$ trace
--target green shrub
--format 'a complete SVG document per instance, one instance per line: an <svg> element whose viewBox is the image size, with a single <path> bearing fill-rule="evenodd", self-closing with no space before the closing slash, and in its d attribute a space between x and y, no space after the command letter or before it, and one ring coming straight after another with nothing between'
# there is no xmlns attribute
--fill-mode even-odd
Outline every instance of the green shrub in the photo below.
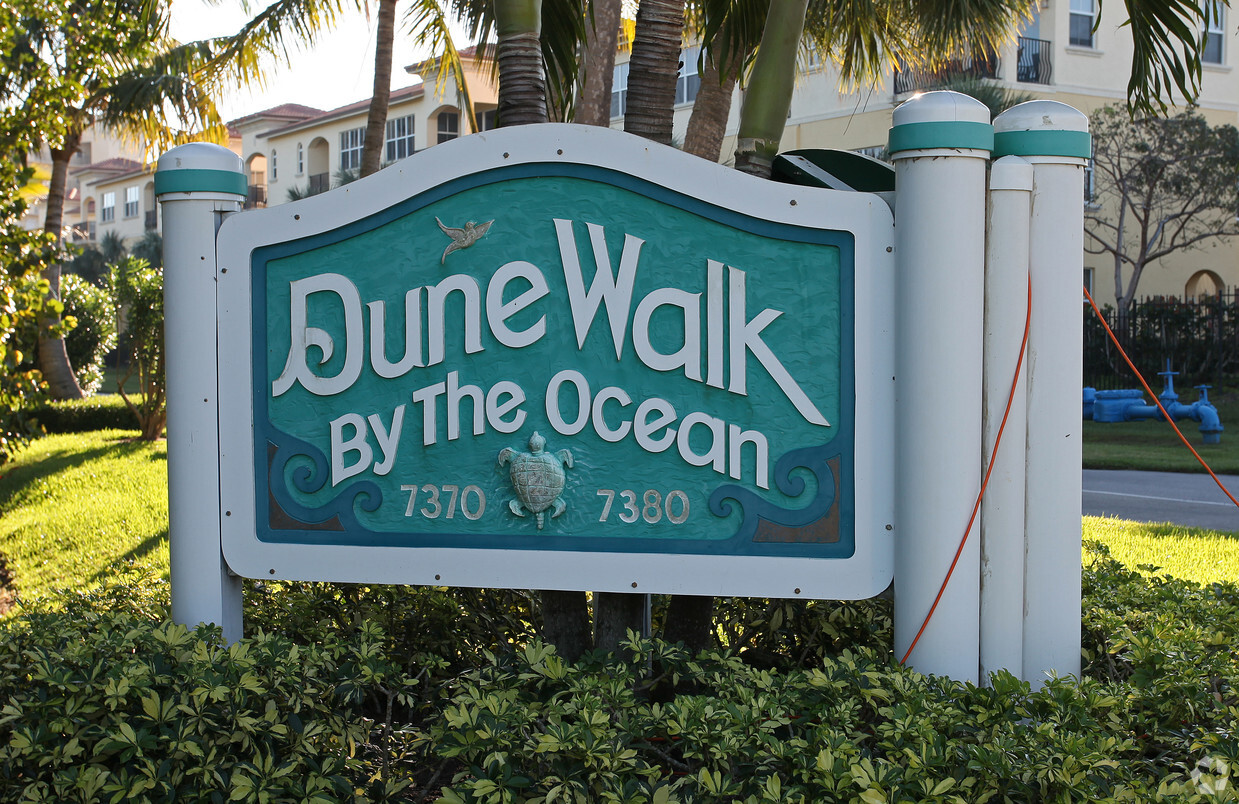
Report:
<svg viewBox="0 0 1239 804"><path fill-rule="evenodd" d="M79 385L85 393L92 394L99 390L103 380L103 362L105 357L116 345L116 331L115 312L108 292L73 274L63 274L60 285L61 300L64 305L63 316L75 318L76 324L65 336L65 345Z"/></svg>
<svg viewBox="0 0 1239 804"><path fill-rule="evenodd" d="M33 409L31 413L48 434L82 433L108 429L127 430L136 430L136 418L118 394L97 394L80 400L50 401Z"/></svg>
<svg viewBox="0 0 1239 804"><path fill-rule="evenodd" d="M217 631L153 622L128 614L81 607L61 613L35 613L0 625L0 800L15 802L111 801L158 802L297 801L328 803L349 800L366 788L386 796L387 791L368 783L363 746L369 744L374 723L361 715L361 703L372 696L410 697L414 682L386 663L373 646L383 638L376 627L365 627L352 637L338 638L328 634L316 646L298 645L282 637L260 634L225 648Z"/></svg>
<svg viewBox="0 0 1239 804"><path fill-rule="evenodd" d="M128 256L124 261L110 266L108 286L120 319L122 310L125 324L127 363L131 372L118 381L118 392L137 418L142 439L154 440L163 435L167 416L166 407L163 277L162 269L152 267L144 260ZM124 387L133 370L137 372L141 394L131 399Z"/></svg>
<svg viewBox="0 0 1239 804"><path fill-rule="evenodd" d="M893 661L888 603L720 600L721 639L739 634L740 649L691 656L679 647L631 637L620 660L595 653L569 664L535 638L536 598L513 592L254 581L246 591L248 638L226 649L212 630L193 632L163 622L167 587L147 571L135 570L111 584L68 595L62 612L34 611L0 622L0 801L440 801L491 804L734 802L930 802L1234 802L1232 779L1239 756L1239 588L1233 583L1198 585L1127 569L1093 545L1084 572L1084 678L1050 680L1039 690L1000 672L984 687L921 675Z"/></svg>

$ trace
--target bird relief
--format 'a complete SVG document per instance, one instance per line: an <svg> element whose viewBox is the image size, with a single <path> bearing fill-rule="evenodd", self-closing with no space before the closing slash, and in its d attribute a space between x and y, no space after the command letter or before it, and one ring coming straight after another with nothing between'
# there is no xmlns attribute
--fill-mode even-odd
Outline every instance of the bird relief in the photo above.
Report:
<svg viewBox="0 0 1239 804"><path fill-rule="evenodd" d="M441 258L441 265L445 264L446 257L454 251L470 247L487 234L490 226L494 223L494 219L478 225L473 221L468 221L463 228L450 227L445 225L436 215L435 219L439 227L452 241L445 249Z"/></svg>
<svg viewBox="0 0 1239 804"><path fill-rule="evenodd" d="M499 452L498 463L500 467L510 463L510 480L517 497L509 502L509 508L516 516L524 517L533 513L539 530L543 529L546 510L551 508L551 519L560 516L567 507L561 496L565 486L566 478L564 467L572 468L573 460L570 450L564 449L552 454L545 452L545 438L535 431L529 439L529 452L521 452L509 447Z"/></svg>

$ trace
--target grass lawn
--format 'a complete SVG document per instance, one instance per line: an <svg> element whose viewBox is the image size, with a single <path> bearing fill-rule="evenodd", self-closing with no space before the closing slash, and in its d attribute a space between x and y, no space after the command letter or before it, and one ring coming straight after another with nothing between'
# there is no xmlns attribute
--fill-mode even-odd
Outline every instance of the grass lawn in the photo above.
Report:
<svg viewBox="0 0 1239 804"><path fill-rule="evenodd" d="M0 468L0 557L5 558L13 587L24 600L55 599L67 589L82 591L101 585L122 561L166 578L168 567L166 479L166 448L164 442L146 443L133 440L134 431L108 430L80 434L54 435L33 442L15 461ZM1239 537L1204 530L1085 517L1083 538L1106 543L1115 558L1133 569L1147 564L1180 578L1201 583L1239 579Z"/></svg>
<svg viewBox="0 0 1239 804"><path fill-rule="evenodd" d="M0 549L17 594L26 601L54 596L66 589L85 591L105 581L117 562L132 561L135 566L166 576L168 567L166 475L166 448L163 442L150 443L133 440L137 431L105 430L81 434L55 435L36 440L20 452L16 460L0 468Z"/></svg>
<svg viewBox="0 0 1239 804"><path fill-rule="evenodd" d="M1165 524L1148 524L1101 517L1084 517L1083 524L1084 539L1100 541L1108 547L1113 558L1130 568L1149 574L1166 575L1203 584L1219 581L1239 581L1239 534L1229 534Z"/></svg>
<svg viewBox="0 0 1239 804"><path fill-rule="evenodd" d="M1183 444L1167 422L1149 421L1118 423L1099 423L1086 420L1083 424L1083 467L1089 469L1126 469L1185 472L1204 472L1199 464ZM1219 474L1239 474L1239 388L1229 387L1210 391L1210 401L1217 407L1222 425L1226 428L1221 437L1221 444L1202 445L1197 423L1189 419L1177 422L1180 429L1204 460ZM1196 400L1197 392L1189 388L1179 391L1181 404L1190 404ZM1160 385L1151 384L1154 390L1160 392ZM1146 405L1151 400L1145 394Z"/></svg>

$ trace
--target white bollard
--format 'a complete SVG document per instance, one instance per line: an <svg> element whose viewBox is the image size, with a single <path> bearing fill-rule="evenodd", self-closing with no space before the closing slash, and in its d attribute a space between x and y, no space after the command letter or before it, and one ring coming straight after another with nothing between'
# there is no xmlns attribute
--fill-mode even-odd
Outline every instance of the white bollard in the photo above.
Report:
<svg viewBox="0 0 1239 804"><path fill-rule="evenodd" d="M1029 230L1033 167L1020 157L1006 156L994 162L991 170L986 251L983 419L983 470L990 474L981 510L981 545L980 650L981 682L987 685L990 674L1005 669L1020 678L1023 670L1024 557L1026 392L1026 360L1021 363L1020 354L1028 308ZM1003 439L994 453L1000 429Z"/></svg>
<svg viewBox="0 0 1239 804"><path fill-rule="evenodd" d="M1028 349L1028 422L1026 468L1026 553L1023 676L1038 686L1049 674L1079 676L1081 664L1081 453L1082 313L1084 168L1092 151L1086 115L1060 102L1040 100L1017 105L995 119L995 155L1018 155L1034 165L1030 244L1033 310Z"/></svg>
<svg viewBox="0 0 1239 804"><path fill-rule="evenodd" d="M172 619L191 628L203 622L221 626L226 642L242 638L241 580L227 571L222 555L219 498L219 442L216 293L216 232L223 213L240 210L248 188L239 156L222 147L204 143L191 143L170 150L158 159L154 191L162 204L164 257L164 297L168 426L169 530Z"/></svg>
<svg viewBox="0 0 1239 804"><path fill-rule="evenodd" d="M978 101L956 92L931 92L913 98L895 110L889 146L896 171L897 350L896 457L897 514L895 572L895 647L899 659L917 642L907 660L917 671L977 682L979 669L979 540L974 531L923 634L917 638L964 535L980 487L983 297L985 244L985 176L993 135L988 109Z"/></svg>

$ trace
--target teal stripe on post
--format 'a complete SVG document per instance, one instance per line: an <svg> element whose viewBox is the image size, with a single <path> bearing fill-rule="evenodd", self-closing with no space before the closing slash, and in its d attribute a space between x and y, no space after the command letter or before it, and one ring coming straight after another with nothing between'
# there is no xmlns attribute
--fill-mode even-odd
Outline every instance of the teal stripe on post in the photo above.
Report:
<svg viewBox="0 0 1239 804"><path fill-rule="evenodd" d="M245 175L237 172L205 169L176 169L168 171L157 171L154 180L156 196L169 193L204 192L220 192L246 196L248 189Z"/></svg>
<svg viewBox="0 0 1239 804"><path fill-rule="evenodd" d="M1092 157L1091 134L1086 131L1062 130L1025 130L998 132L994 138L994 158L1011 155L1020 156L1050 156L1088 158Z"/></svg>
<svg viewBox="0 0 1239 804"><path fill-rule="evenodd" d="M893 154L902 151L936 149L941 148L991 151L994 146L994 130L991 124L968 121L948 121L946 122L929 122L909 123L892 127L889 136L889 152Z"/></svg>

